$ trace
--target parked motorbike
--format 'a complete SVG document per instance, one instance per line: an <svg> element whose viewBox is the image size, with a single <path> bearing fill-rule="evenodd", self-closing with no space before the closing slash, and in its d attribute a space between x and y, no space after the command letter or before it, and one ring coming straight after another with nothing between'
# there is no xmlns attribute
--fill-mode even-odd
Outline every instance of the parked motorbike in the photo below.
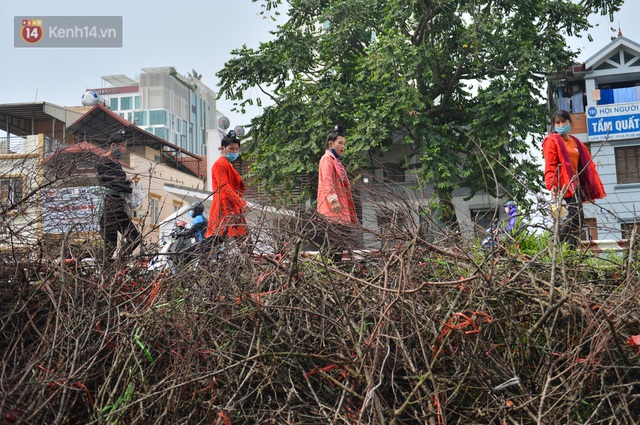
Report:
<svg viewBox="0 0 640 425"><path fill-rule="evenodd" d="M500 220L496 218L492 222L490 227L486 230L487 236L482 240L481 245L482 249L486 251L493 251L501 247L500 234L501 236L500 227Z"/></svg>
<svg viewBox="0 0 640 425"><path fill-rule="evenodd" d="M180 265L188 263L194 259L194 242L193 238L181 237L180 235L187 230L187 222L178 220L166 239L163 238L159 252L155 256L151 258L147 267L148 271L156 271L171 270L174 274Z"/></svg>

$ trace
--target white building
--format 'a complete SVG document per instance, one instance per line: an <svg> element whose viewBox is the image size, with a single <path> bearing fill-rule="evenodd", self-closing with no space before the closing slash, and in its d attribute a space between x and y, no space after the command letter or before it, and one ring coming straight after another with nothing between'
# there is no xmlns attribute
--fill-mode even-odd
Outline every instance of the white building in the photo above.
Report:
<svg viewBox="0 0 640 425"><path fill-rule="evenodd" d="M217 129L215 92L201 82L198 75L182 76L172 67L155 67L153 68L143 68L141 73L134 79L124 75L102 76L103 87L90 89L96 92L110 109L121 117L148 132L197 155L206 155L207 130Z"/></svg>

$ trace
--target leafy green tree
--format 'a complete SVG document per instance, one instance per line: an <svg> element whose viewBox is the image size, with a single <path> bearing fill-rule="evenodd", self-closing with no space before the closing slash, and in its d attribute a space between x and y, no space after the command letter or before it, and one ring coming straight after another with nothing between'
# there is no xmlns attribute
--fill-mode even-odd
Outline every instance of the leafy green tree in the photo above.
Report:
<svg viewBox="0 0 640 425"><path fill-rule="evenodd" d="M274 40L260 44L258 50L245 47L232 52L234 56L220 72L220 95L236 101L240 111L248 104L270 100L262 115L252 119L250 153L255 160L253 171L279 190L293 183L292 174L314 172L324 148L325 136L333 123L342 123L348 128L346 163L352 166L371 166L370 151L384 152L402 145L408 159L412 153L419 156L421 179L434 183L443 220L456 220L451 204L452 190L462 186L495 194L499 185L511 187L516 198L526 185L540 185L540 172L530 154L533 145L539 145L546 123L545 89L548 75L563 71L576 55L567 44L566 35L581 36L591 28L587 18L595 12L612 17L624 0L316 0L252 0L261 3L265 16L286 8L287 18L274 32ZM513 184L516 178L523 184Z"/></svg>

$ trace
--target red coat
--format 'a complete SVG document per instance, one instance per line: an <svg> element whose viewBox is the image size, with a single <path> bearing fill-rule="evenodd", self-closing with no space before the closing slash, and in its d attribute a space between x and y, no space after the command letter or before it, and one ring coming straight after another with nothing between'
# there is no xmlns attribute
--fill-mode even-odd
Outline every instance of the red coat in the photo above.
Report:
<svg viewBox="0 0 640 425"><path fill-rule="evenodd" d="M211 172L213 194L207 229L205 237L221 235L230 237L246 235L246 221L242 213L242 209L247 203L242 199L245 189L245 185L241 177L226 157L222 156L216 160L212 167Z"/></svg>
<svg viewBox="0 0 640 425"><path fill-rule="evenodd" d="M317 211L321 214L329 218L346 223L358 223L357 217L349 180L343 165L328 149L321 159L319 165L319 176L317 200ZM331 207L331 199L337 199L341 206L341 212L334 212Z"/></svg>
<svg viewBox="0 0 640 425"><path fill-rule="evenodd" d="M543 143L543 155L545 159L545 167L544 178L547 189L552 190L555 186L560 194L566 188L565 198L572 197L579 182L583 198L582 201L591 201L605 197L606 193L591 156L583 143L578 139L573 136L569 136L575 140L579 152L578 175L578 179L572 179L576 172L572 167L564 141L558 134L555 133L548 136Z"/></svg>

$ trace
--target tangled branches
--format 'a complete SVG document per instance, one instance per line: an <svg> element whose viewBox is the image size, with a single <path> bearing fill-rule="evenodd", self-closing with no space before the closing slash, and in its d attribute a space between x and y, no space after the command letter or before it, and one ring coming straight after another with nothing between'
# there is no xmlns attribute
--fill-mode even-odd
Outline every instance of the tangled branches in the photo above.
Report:
<svg viewBox="0 0 640 425"><path fill-rule="evenodd" d="M136 264L115 263L109 269L54 262L34 266L25 264L0 286L0 350L2 360L0 410L4 423L290 423L463 424L476 423L611 423L630 424L640 422L638 350L626 343L631 336L640 334L638 264L634 252L607 262L549 245L534 256L525 257L515 244L498 256L442 243L446 237L428 243L418 228L397 232L379 249L333 262L328 255L303 253L308 227L297 223L279 229L272 255L257 255L242 247L212 262L200 260L175 272L149 272L141 258Z"/></svg>

